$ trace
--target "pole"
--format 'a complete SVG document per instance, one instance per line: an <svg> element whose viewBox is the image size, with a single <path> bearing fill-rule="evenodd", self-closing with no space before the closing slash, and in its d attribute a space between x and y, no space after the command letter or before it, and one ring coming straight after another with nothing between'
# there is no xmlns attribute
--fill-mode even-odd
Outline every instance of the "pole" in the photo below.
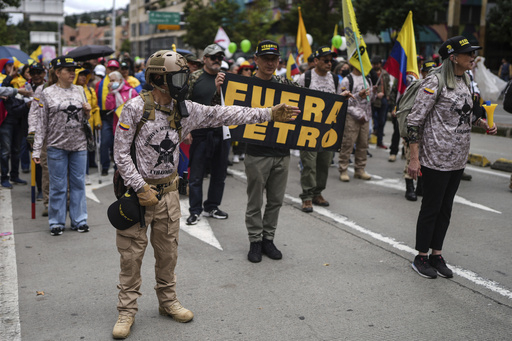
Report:
<svg viewBox="0 0 512 341"><path fill-rule="evenodd" d="M34 161L31 156L31 217L32 219L36 219L36 166Z"/></svg>
<svg viewBox="0 0 512 341"><path fill-rule="evenodd" d="M115 55L116 47L116 42L115 40L116 36L115 32L116 22L115 1L116 0L113 0L112 20L112 40L111 45Z"/></svg>
<svg viewBox="0 0 512 341"><path fill-rule="evenodd" d="M366 82L366 74L365 74L363 65L360 51L359 46L359 41L357 36L355 32L354 33L356 47L358 54L358 58L360 63L361 71L363 78L364 89L368 89L368 86ZM367 97L367 101L370 102L370 98L368 94Z"/></svg>

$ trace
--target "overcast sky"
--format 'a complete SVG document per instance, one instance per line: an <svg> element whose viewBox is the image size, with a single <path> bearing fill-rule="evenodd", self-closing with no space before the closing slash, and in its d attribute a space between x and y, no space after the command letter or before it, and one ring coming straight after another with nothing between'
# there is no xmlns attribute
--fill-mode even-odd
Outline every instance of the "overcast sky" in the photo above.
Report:
<svg viewBox="0 0 512 341"><path fill-rule="evenodd" d="M113 1L103 0L64 0L64 10L66 15L75 14L86 12L90 12L94 11L111 9L112 7ZM115 0L115 8L124 8L128 4L130 0Z"/></svg>

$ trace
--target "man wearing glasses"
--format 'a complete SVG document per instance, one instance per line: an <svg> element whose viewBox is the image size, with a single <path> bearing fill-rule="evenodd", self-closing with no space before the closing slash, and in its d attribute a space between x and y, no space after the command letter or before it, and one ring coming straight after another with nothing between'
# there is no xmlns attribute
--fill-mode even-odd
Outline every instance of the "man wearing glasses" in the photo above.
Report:
<svg viewBox="0 0 512 341"><path fill-rule="evenodd" d="M190 149L189 208L190 215L187 219L187 225L194 225L198 223L201 214L204 209L205 215L218 219L228 219L228 214L220 210L219 206L222 200L227 170L230 139L224 139L222 127L197 129L192 131L192 141ZM204 105L214 105L219 104L220 96L215 96L216 90L215 79L220 70L224 55L224 49L216 44L211 44L205 48L203 55L203 68L191 74L189 84L188 99ZM209 186L206 200L203 204L203 179L208 168L211 173Z"/></svg>
<svg viewBox="0 0 512 341"><path fill-rule="evenodd" d="M329 206L329 202L325 200L321 194L326 187L329 167L333 159L333 152L324 150L317 152L302 150L300 153L300 157L303 167L301 174L301 180L302 192L300 196L302 200L302 211L308 213L313 212L313 205L324 206ZM338 77L332 75L331 71L333 59L337 56L328 46L321 46L314 54L314 68L309 70L302 74L298 80L299 85L315 90L340 94L342 93L341 88L338 84Z"/></svg>

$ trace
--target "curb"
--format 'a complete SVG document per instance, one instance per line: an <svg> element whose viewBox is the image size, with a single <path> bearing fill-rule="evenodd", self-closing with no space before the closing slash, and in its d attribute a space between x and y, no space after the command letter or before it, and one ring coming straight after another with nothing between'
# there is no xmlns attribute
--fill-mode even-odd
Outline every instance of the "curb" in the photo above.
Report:
<svg viewBox="0 0 512 341"><path fill-rule="evenodd" d="M510 138L512 138L512 127L508 125L503 125L505 126L498 126L498 130L496 135L499 136ZM486 134L486 130L482 128L473 126L471 132L475 133Z"/></svg>
<svg viewBox="0 0 512 341"><path fill-rule="evenodd" d="M482 155L478 154L474 154L470 153L468 159L468 163L475 166L486 167L491 166L491 162L485 157Z"/></svg>
<svg viewBox="0 0 512 341"><path fill-rule="evenodd" d="M503 158L498 158L491 166L491 168L494 169L503 171L510 172L512 173L512 160L510 160Z"/></svg>

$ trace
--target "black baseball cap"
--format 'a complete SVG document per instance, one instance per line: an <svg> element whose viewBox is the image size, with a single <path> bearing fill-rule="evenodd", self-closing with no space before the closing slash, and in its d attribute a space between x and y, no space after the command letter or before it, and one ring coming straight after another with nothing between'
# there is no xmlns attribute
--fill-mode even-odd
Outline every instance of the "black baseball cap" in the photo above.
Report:
<svg viewBox="0 0 512 341"><path fill-rule="evenodd" d="M125 230L140 222L141 220L140 211L140 207L136 193L131 190L126 193L120 198L116 201L110 205L107 211L107 215L110 222L115 228L121 230Z"/></svg>
<svg viewBox="0 0 512 341"><path fill-rule="evenodd" d="M481 49L483 47L477 46L472 46L466 37L462 36L457 36L450 38L444 42L441 46L439 50L440 55L443 60L448 58L452 53L466 53Z"/></svg>
<svg viewBox="0 0 512 341"><path fill-rule="evenodd" d="M269 40L266 40L262 41L258 44L256 52L256 56L267 55L273 55L280 56L279 47L279 46L276 42Z"/></svg>
<svg viewBox="0 0 512 341"><path fill-rule="evenodd" d="M121 62L120 67L122 69L129 69L129 67L128 63L124 62Z"/></svg>
<svg viewBox="0 0 512 341"><path fill-rule="evenodd" d="M329 46L323 46L321 47L315 51L314 58L319 58L325 56L332 55L333 59L337 57L337 54L331 50Z"/></svg>
<svg viewBox="0 0 512 341"><path fill-rule="evenodd" d="M45 70L43 65L39 63L35 62L29 66L29 73L34 72L40 72Z"/></svg>
<svg viewBox="0 0 512 341"><path fill-rule="evenodd" d="M437 66L437 64L433 61L427 61L423 63L421 70L423 72L427 72L431 70L433 68Z"/></svg>
<svg viewBox="0 0 512 341"><path fill-rule="evenodd" d="M59 56L61 57L58 57L53 60L52 61L53 66L55 69L67 67L76 68L78 68L78 64L77 63L73 58L63 56Z"/></svg>

